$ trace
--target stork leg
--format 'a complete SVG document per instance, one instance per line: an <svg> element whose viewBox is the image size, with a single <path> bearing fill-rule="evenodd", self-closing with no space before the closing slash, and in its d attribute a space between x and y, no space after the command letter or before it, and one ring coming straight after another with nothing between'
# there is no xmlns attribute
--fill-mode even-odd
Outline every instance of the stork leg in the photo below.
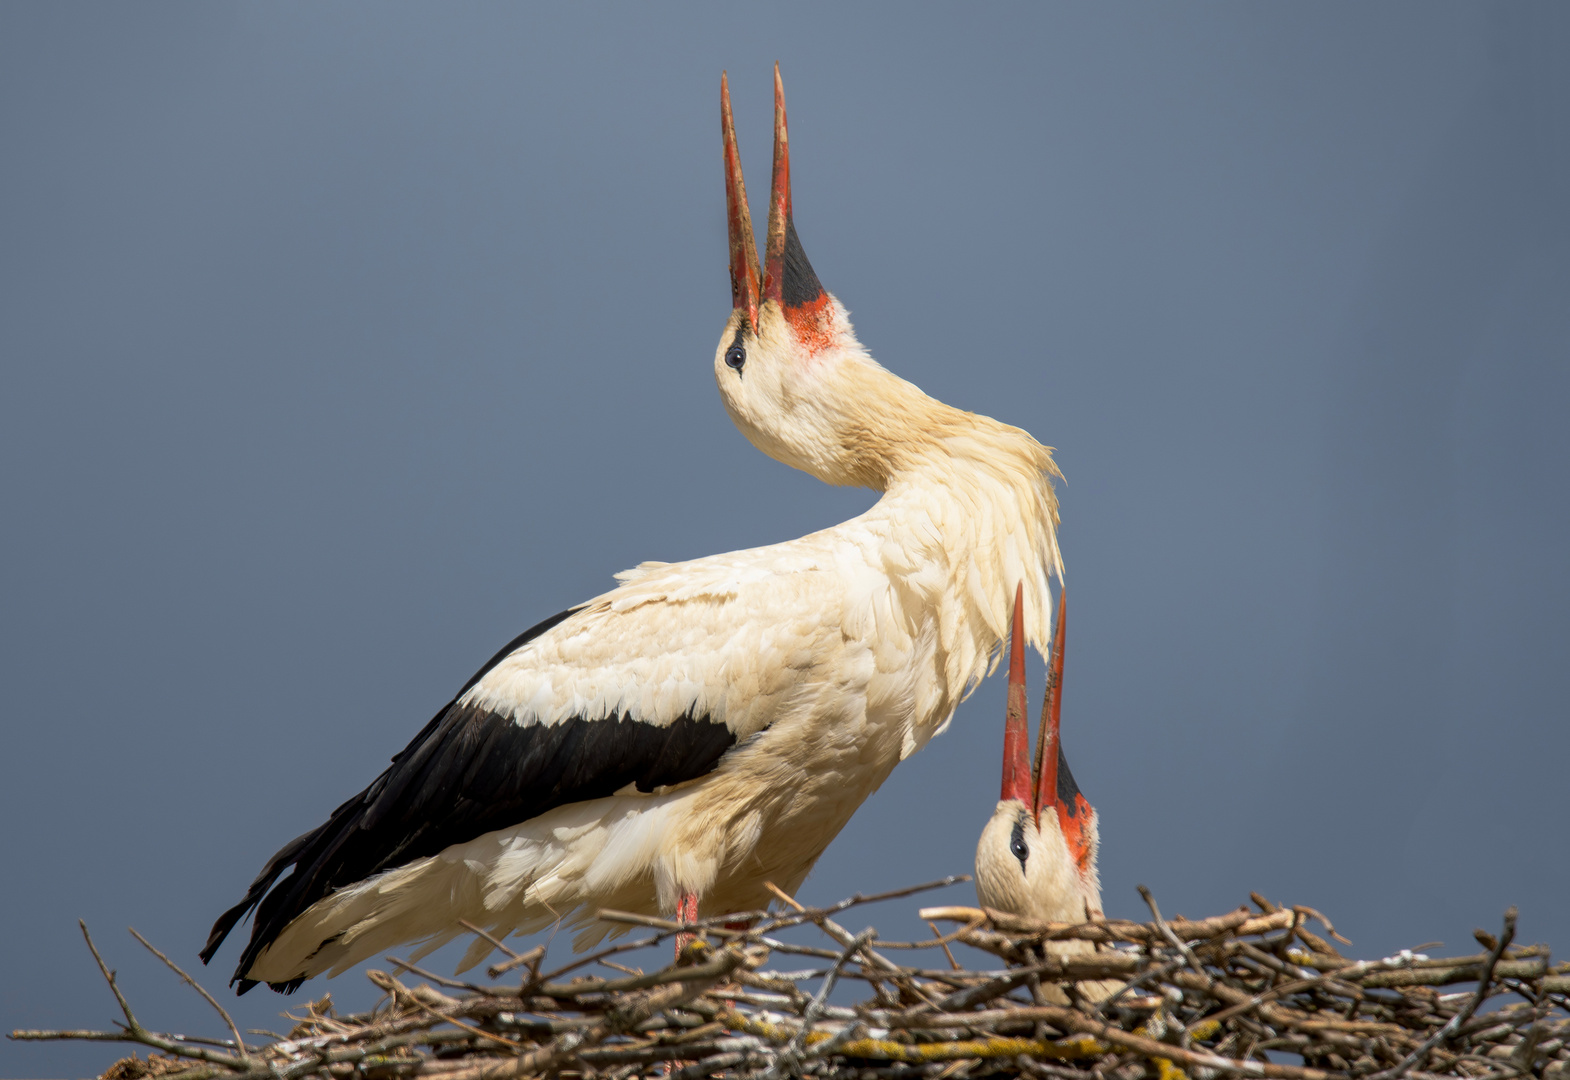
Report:
<svg viewBox="0 0 1570 1080"><path fill-rule="evenodd" d="M676 914L676 922L689 923L695 921L698 916L698 897L696 893L684 892L679 896ZM675 953L678 960L686 946L695 938L695 934L683 932L678 934L675 941Z"/></svg>

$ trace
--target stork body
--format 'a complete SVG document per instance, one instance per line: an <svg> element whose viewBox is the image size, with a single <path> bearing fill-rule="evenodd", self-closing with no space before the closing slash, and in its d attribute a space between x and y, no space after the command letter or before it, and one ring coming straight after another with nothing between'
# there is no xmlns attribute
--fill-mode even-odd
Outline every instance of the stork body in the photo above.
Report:
<svg viewBox="0 0 1570 1080"><path fill-rule="evenodd" d="M764 452L832 483L870 486L884 494L864 515L793 541L679 563L647 563L620 575L620 586L526 632L496 655L367 789L274 856L241 902L214 925L204 960L253 906L256 924L235 979L289 989L316 973L341 971L389 946L418 941L426 952L461 934L464 919L499 936L539 929L559 919L581 925L580 948L610 929L592 921L598 907L685 916L766 908L769 882L793 891L854 811L899 762L944 728L962 696L985 674L1001 643L1016 580L1030 599L1030 640L1046 642L1049 573L1060 569L1051 453L1024 431L944 405L877 365L857 342L843 307L819 285L791 224L784 101L776 73L776 160L765 261L757 261L724 83L722 89L734 307L713 361L723 403L738 426ZM477 942L462 966L476 964L489 949Z"/></svg>

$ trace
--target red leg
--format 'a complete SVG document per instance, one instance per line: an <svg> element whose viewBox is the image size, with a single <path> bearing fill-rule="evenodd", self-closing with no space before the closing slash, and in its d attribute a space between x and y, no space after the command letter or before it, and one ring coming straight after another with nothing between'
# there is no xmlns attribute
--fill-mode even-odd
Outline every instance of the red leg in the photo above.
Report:
<svg viewBox="0 0 1570 1080"><path fill-rule="evenodd" d="M695 921L698 917L698 896L694 893L683 892L679 897L676 914L676 922L689 923ZM696 937L692 933L679 933L676 938L675 951L678 960L684 948Z"/></svg>

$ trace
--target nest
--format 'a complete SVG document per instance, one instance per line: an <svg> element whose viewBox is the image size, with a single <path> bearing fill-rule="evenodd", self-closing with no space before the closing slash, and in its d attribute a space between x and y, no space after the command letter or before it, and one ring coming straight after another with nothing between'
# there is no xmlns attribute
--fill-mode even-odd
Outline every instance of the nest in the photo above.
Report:
<svg viewBox="0 0 1570 1080"><path fill-rule="evenodd" d="M1309 928L1311 921L1342 943L1324 916L1307 907L1279 907L1254 894L1255 906L1204 920L1164 919L1147 891L1152 920L1043 924L969 907L924 908L932 939L884 942L872 928L853 934L834 919L848 909L965 880L953 878L910 889L805 909L781 893L786 910L679 924L606 910L601 918L654 933L595 953L543 975L544 947L520 955L489 939L508 959L489 968L490 985L449 980L391 958L399 973L366 973L385 996L371 1013L336 1017L327 997L290 1016L295 1025L287 1038L247 1042L214 998L143 940L229 1023L228 1040L153 1033L138 1021L100 957L98 963L126 1018L116 1031L18 1031L12 1039L81 1039L138 1043L158 1053L116 1061L103 1080L387 1080L416 1077L474 1080L544 1077L774 1080L806 1076L848 1080L918 1077L940 1080L997 1075L1083 1080L1210 1080L1235 1076L1299 1080L1427 1080L1434 1078L1570 1080L1570 963L1553 966L1546 946L1516 947L1514 908L1497 936L1475 932L1486 952L1439 959L1412 952L1356 962ZM616 964L612 956L674 940L682 944L678 963L648 974ZM985 969L968 969L953 955L956 942L988 955ZM780 939L793 926L821 931L818 945ZM855 1006L835 1003L858 984L869 994ZM935 961L925 968L898 962L920 949ZM615 977L583 973L597 964Z"/></svg>

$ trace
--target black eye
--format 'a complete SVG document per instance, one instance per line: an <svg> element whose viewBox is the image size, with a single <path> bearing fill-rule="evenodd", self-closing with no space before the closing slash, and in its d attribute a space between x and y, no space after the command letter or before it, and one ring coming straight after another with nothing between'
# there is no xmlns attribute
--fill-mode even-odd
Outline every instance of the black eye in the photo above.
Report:
<svg viewBox="0 0 1570 1080"><path fill-rule="evenodd" d="M733 345L725 352L725 363L731 368L740 373L746 361L746 354L744 348L739 345Z"/></svg>
<svg viewBox="0 0 1570 1080"><path fill-rule="evenodd" d="M1023 819L1019 819L1016 823L1011 836L1010 845L1010 851L1019 860L1023 873L1029 853L1023 833Z"/></svg>

